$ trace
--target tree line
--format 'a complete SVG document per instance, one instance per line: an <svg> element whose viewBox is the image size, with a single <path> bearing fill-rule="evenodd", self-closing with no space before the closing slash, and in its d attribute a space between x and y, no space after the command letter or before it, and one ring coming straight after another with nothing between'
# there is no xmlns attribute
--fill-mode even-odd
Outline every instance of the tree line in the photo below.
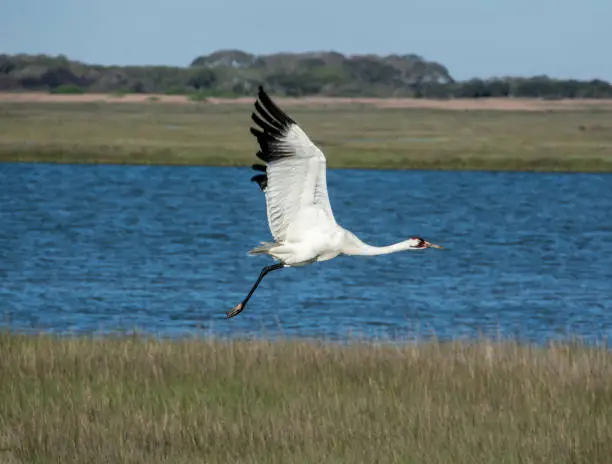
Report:
<svg viewBox="0 0 612 464"><path fill-rule="evenodd" d="M105 66L88 64L68 59L64 56L32 55L0 55L0 91L44 91L58 93L82 93L86 92L125 93L196 94L202 96L237 96L252 95L258 85L263 84L273 93L290 96L303 96L314 95L344 97L404 97L444 99L457 98L520 97L553 99L570 98L612 98L612 84L603 80L552 79L547 76L490 78L456 81L443 65L414 54L381 56L375 55L345 55L334 52L284 53L265 55L255 55L239 50L222 50L197 57L186 67L158 66Z"/></svg>

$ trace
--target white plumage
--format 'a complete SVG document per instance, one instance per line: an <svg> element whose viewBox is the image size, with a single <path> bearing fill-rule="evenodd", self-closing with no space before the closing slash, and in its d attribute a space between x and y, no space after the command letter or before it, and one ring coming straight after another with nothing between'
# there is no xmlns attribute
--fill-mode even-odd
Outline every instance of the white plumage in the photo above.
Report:
<svg viewBox="0 0 612 464"><path fill-rule="evenodd" d="M323 153L310 139L300 126L275 104L260 86L252 119L260 128L251 128L251 133L256 137L260 149L256 155L268 165L255 164L252 168L262 173L252 177L265 194L268 223L275 242L265 242L249 251L250 255L268 254L278 262L263 268L259 277L244 300L227 313L227 317L233 317L243 311L247 303L263 278L269 272L286 267L300 266L331 259L339 255L379 255L400 251L442 247L416 237L385 247L378 247L365 244L352 233L336 223L330 204L326 181L326 159Z"/></svg>

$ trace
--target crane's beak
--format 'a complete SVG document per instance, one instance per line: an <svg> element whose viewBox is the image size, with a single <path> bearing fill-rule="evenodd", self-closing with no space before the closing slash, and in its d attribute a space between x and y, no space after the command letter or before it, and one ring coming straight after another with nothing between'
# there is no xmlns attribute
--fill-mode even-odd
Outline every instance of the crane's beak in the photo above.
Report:
<svg viewBox="0 0 612 464"><path fill-rule="evenodd" d="M444 247L440 245L435 244L428 242L426 242L426 247L430 248L443 249L444 249Z"/></svg>

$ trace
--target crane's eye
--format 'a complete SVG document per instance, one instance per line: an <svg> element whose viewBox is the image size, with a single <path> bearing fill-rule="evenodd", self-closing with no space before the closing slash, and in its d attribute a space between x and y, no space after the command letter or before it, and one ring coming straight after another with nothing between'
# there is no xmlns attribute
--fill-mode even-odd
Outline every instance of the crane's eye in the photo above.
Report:
<svg viewBox="0 0 612 464"><path fill-rule="evenodd" d="M409 238L411 239L410 240L416 241L417 243L416 247L419 248L424 248L426 243L425 240L418 236L413 236Z"/></svg>

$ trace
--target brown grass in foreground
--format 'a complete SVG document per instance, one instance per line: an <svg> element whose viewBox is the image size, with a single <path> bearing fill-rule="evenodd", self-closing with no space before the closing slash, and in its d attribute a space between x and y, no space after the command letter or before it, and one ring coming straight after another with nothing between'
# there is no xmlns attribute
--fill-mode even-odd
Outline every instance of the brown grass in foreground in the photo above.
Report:
<svg viewBox="0 0 612 464"><path fill-rule="evenodd" d="M609 463L612 456L612 353L568 344L536 349L511 343L429 343L395 346L356 343L345 346L299 341L154 341L137 338L59 339L43 336L24 336L0 334L0 462L24 462L247 463L376 463Z"/></svg>

